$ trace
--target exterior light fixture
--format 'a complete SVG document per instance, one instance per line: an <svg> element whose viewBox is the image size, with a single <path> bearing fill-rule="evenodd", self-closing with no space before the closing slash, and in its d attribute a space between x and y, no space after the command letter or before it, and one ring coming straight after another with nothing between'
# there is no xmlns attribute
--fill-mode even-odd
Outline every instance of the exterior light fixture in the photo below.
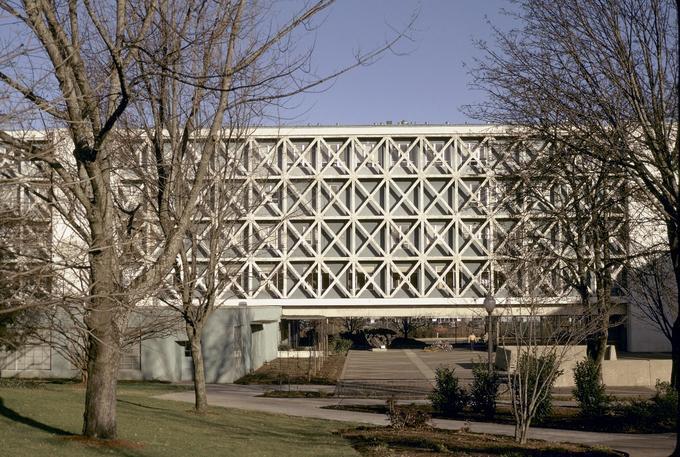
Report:
<svg viewBox="0 0 680 457"><path fill-rule="evenodd" d="M488 360L488 370L490 374L493 370L492 355L493 351L492 344L493 339L492 336L492 314L496 306L496 301L494 297L489 293L485 298L483 303L484 307L488 314L487 327L487 338Z"/></svg>

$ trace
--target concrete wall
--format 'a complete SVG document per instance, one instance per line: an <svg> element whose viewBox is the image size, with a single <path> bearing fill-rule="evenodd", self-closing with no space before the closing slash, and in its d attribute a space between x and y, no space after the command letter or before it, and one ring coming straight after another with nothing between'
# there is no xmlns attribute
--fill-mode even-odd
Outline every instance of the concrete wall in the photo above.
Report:
<svg viewBox="0 0 680 457"><path fill-rule="evenodd" d="M207 383L229 383L256 369L277 357L279 337L280 306L266 306L244 307L225 307L217 309L206 325L202 341ZM185 350L186 335L182 329L178 330L167 337L149 339L141 342L140 355L141 370L129 369L119 370L119 380L149 380L175 382L192 380L192 360ZM78 371L73 369L68 361L59 355L53 348L28 346L17 353L7 354L0 354L0 377L46 378L71 378L79 376ZM26 364L24 360L35 360L32 366ZM18 357L24 357L23 362L17 364ZM29 367L22 369L13 369L18 366Z"/></svg>
<svg viewBox="0 0 680 457"><path fill-rule="evenodd" d="M628 352L671 352L670 341L664 335L660 328L652 322L648 314L653 310L653 315L658 314L657 306L662 306L669 323L673 322L677 315L677 289L670 255L643 256L633 261L633 268L628 276L629 306L627 318L627 328ZM653 227L638 227L632 228L646 235L636 239L649 242L651 246L658 247L657 242L662 246L668 245L662 240L666 239L665 229L653 236ZM656 220L646 217L641 220Z"/></svg>
<svg viewBox="0 0 680 457"><path fill-rule="evenodd" d="M568 387L574 385L573 378L573 370L577 362L586 358L587 354L587 348L584 344L567 348L559 368L564 372L556 379L554 387ZM498 368L502 370L511 372L515 370L519 351L527 349L515 346L503 346L497 348L495 363ZM532 346L538 355L550 353L551 347L546 346Z"/></svg>
<svg viewBox="0 0 680 457"><path fill-rule="evenodd" d="M625 387L629 387L633 386L654 388L657 380L666 382L670 381L672 361L656 359L644 360L621 359L617 360L607 360L603 361L602 371L603 383L608 386L613 387L620 386Z"/></svg>
<svg viewBox="0 0 680 457"><path fill-rule="evenodd" d="M186 334L179 329L175 334L167 337L151 339L143 341L141 345L141 378L145 380L164 381L180 381L180 371L181 359L183 356L183 348L176 343L180 341L186 340ZM136 379L136 377L121 371L121 379ZM123 378L122 376L127 374L129 375Z"/></svg>
<svg viewBox="0 0 680 457"><path fill-rule="evenodd" d="M669 382L671 373L672 361L668 359L615 359L615 350L607 351L615 360L604 360L602 367L603 382L606 386L615 387L639 387L654 388L657 380ZM573 372L577 362L586 358L587 353L586 346L575 346L568 349L560 368L564 371L562 375L558 377L555 383L555 387L574 387ZM496 356L496 366L501 370L513 372L516 368L518 348L514 346L497 347ZM545 353L546 346L536 346L537 354Z"/></svg>
<svg viewBox="0 0 680 457"><path fill-rule="evenodd" d="M206 382L211 383L229 383L260 367L263 363L276 358L279 339L279 329L278 324L282 310L277 306L260 306L258 307L226 307L218 309L206 325L202 341L206 375ZM154 366L148 371L155 379L172 374L168 381L191 381L191 358L185 356L185 348L175 342L187 340L186 335L182 335L172 342L173 347L164 346L160 354L154 354ZM145 373L144 379L149 379L149 375ZM174 363L170 361L174 356ZM144 368L144 359L141 364ZM147 345L155 341L151 340Z"/></svg>
<svg viewBox="0 0 680 457"><path fill-rule="evenodd" d="M0 377L11 378L9 377L26 378L44 378L67 379L79 376L79 372L73 368L69 361L63 357L54 349L42 345L38 346L26 346L13 353L0 353ZM21 366L27 366L23 369L15 369L17 360ZM24 363L20 359L31 360L35 363Z"/></svg>

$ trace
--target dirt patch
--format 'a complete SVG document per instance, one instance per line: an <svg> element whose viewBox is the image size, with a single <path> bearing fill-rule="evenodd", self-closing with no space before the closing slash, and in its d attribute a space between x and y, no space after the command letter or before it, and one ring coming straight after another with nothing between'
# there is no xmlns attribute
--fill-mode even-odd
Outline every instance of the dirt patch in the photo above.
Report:
<svg viewBox="0 0 680 457"><path fill-rule="evenodd" d="M350 441L355 449L365 457L384 457L388 456L411 457L461 456L472 457L503 456L558 457L576 456L581 457L603 457L624 456L625 454L604 448L593 448L575 444L557 443L535 440L531 440L525 445L520 445L509 437L428 428L421 430L394 430L388 427L359 427L338 432L346 439Z"/></svg>
<svg viewBox="0 0 680 457"><path fill-rule="evenodd" d="M271 390L266 392L258 397L277 398L328 398L333 397L333 394L327 392L315 390L310 391L304 390Z"/></svg>
<svg viewBox="0 0 680 457"><path fill-rule="evenodd" d="M71 442L75 442L85 446L97 448L124 449L141 449L145 446L141 443L120 439L106 440L88 437L81 435L70 435L72 436L61 437L60 439Z"/></svg>

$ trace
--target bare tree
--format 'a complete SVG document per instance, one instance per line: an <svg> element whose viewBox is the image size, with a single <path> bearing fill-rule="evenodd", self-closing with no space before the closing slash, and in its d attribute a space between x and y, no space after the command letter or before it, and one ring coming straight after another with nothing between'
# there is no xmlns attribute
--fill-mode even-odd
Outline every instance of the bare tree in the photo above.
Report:
<svg viewBox="0 0 680 457"><path fill-rule="evenodd" d="M473 71L476 87L487 93L488 101L467 111L475 116L490 121L513 125L550 141L567 145L574 154L587 155L622 170L630 185L635 187L663 222L676 284L680 287L680 136L676 133L679 115L680 47L680 5L674 0L582 0L575 2L554 2L546 0L524 0L517 3L516 16L522 27L508 32L496 30L496 46L480 44L484 55ZM672 383L677 390L680 386L680 315L672 325L673 370ZM678 435L675 455L680 455L680 432Z"/></svg>
<svg viewBox="0 0 680 457"><path fill-rule="evenodd" d="M272 102L322 83L356 66L366 64L395 42L357 56L356 61L323 78L308 73L309 52L291 55L296 37L308 30L310 20L329 6L333 0L320 0L308 5L288 20L271 20L257 2L244 0L199 2L140 0L111 2L84 0L57 4L28 0L21 4L0 1L3 13L13 18L11 29L18 41L4 49L6 58L0 59L0 84L11 96L3 99L6 110L15 113L12 123L3 124L0 139L20 160L33 162L43 177L51 177L50 206L74 237L72 256L80 258L86 280L84 323L88 332L88 368L83 433L90 437L111 438L116 437L116 383L122 344L132 311L140 301L150 300L172 270L190 231L196 206L205 193L207 176L231 114L239 107L259 109L264 101ZM142 189L133 179L133 169L152 169L156 180L145 179ZM38 142L32 130L38 128L49 130ZM156 245L158 225L164 242ZM164 96L173 103L164 106L159 102ZM192 172L178 181L177 172ZM137 154L130 154L132 143L138 145ZM177 160L193 166L175 167ZM167 216L172 211L176 216L172 224ZM156 204L157 212L143 205Z"/></svg>
<svg viewBox="0 0 680 457"><path fill-rule="evenodd" d="M527 233L550 251L555 263L552 271L556 289L566 293L570 289L577 292L582 306L598 323L594 333L589 337L590 355L599 366L605 355L611 311L615 305L612 299L612 290L622 276L622 270L627 258L626 214L627 188L616 171L587 156L580 156L557 150L564 145L553 145L539 139L529 137L517 142L527 152L518 154L518 165L505 178L507 185L501 196L502 205L519 221L514 230ZM519 260L523 252L505 249L505 255Z"/></svg>
<svg viewBox="0 0 680 457"><path fill-rule="evenodd" d="M163 301L178 311L184 321L192 356L196 411L203 412L207 409L203 355L201 340L205 326L221 302L229 298L243 297L243 267L247 258L265 245L279 250L279 225L262 226L250 233L244 229L246 217L282 191L267 188L266 180L276 159L275 153L266 157L250 143L249 134L259 115L278 100L317 85L329 77L334 77L358 64L363 64L390 47L399 37L379 48L358 56L356 62L327 77L309 76L299 72L309 64L309 53L296 56L290 34L295 29L308 26L309 19L329 5L331 1L321 1L304 9L280 29L263 35L260 29L265 23L260 12L246 2L233 2L218 9L204 8L194 12L191 4L158 11L159 31L171 24L173 29L188 31L183 34L168 34L140 55L140 98L146 100L126 122L141 124L148 143L149 162L154 164L154 170L137 167L130 161L129 168L135 170L135 179L145 201L128 211L152 211L160 226L153 236L162 244L168 244L185 217L190 221L172 269L173 296L164 296ZM192 206L193 191L200 172L193 154L215 138L211 160L201 179L203 185L189 215L183 209ZM260 272L256 280L264 287L283 278L283 272ZM124 142L132 147L130 157L136 157L134 138L126 138ZM238 47L245 37L251 39L245 52ZM148 67L165 69L157 73L143 71ZM196 53L185 52L188 42Z"/></svg>
<svg viewBox="0 0 680 457"><path fill-rule="evenodd" d="M674 299L677 293L673 276L672 265L668 253L660 252L638 258L629 268L628 295L635 306L634 312L637 316L650 323L671 343L673 323L677 316L678 310Z"/></svg>
<svg viewBox="0 0 680 457"><path fill-rule="evenodd" d="M346 331L351 334L356 333L365 327L367 320L368 319L356 317L348 317L343 319L343 326Z"/></svg>
<svg viewBox="0 0 680 457"><path fill-rule="evenodd" d="M398 332L403 336L403 338L407 339L416 331L420 329L425 328L432 323L426 318L420 317L403 317L394 319L388 321L390 327L391 327Z"/></svg>
<svg viewBox="0 0 680 457"><path fill-rule="evenodd" d="M511 298L514 302L502 307L500 317L503 321L500 346L507 351L511 345L513 349L508 371L508 384L510 388L513 415L515 419L515 439L522 444L526 443L530 427L542 404L550 394L555 381L562 373L562 365L573 356L572 348L583 341L599 327L599 321L588 316L588 309L579 304L563 307L562 315L550 316L545 313L546 306L562 304L569 299L569 291L562 292L552 287L546 288L546 278L554 277L555 266L553 250L528 232L519 230L514 232L499 255L506 286L512 293ZM503 251L513 253L510 257L504 256ZM522 256L515 256L521 250Z"/></svg>
<svg viewBox="0 0 680 457"><path fill-rule="evenodd" d="M192 357L196 412L204 413L207 408L207 398L202 343L203 330L217 307L226 299L244 298L243 288L248 279L243 271L244 259L265 247L274 250L280 249L280 225L263 226L249 234L245 220L246 215L254 213L260 206L272 198L271 192L264 188L261 180L266 170L258 171L259 157L255 157L247 137L227 138L223 142L209 173L205 195L198 203L193 218L192 230L187 232L184 247L180 252L173 269L172 280L172 294L167 294L161 300L179 313L184 323ZM258 282L264 287L280 287L283 272L259 272ZM175 214L170 212L167 217L171 224L175 224Z"/></svg>

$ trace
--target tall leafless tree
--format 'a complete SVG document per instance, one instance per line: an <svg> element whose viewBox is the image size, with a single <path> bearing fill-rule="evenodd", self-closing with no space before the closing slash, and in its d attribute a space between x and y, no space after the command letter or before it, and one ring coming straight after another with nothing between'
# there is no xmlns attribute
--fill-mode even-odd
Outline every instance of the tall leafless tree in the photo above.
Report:
<svg viewBox="0 0 680 457"><path fill-rule="evenodd" d="M33 162L44 177L50 176L53 210L73 235L72 255L81 259L87 279L84 320L88 333L88 367L83 433L89 437L112 438L116 436L116 383L124 333L129 326L130 314L140 303L151 299L173 269L193 223L192 215L205 192L207 176L231 114L239 107L256 109L324 82L357 65L367 64L394 42L357 56L354 62L322 78L308 73L309 52L292 53L295 40L309 31L310 20L331 5L333 0L318 0L287 19L274 18L254 0L193 1L121 0L114 2L83 0L60 3L26 0L20 3L0 1L2 13L14 19L7 31L18 38L5 47L0 70L4 110L16 114L0 131L0 139L20 160ZM156 176L155 185L134 183L132 170L152 169ZM36 142L35 128L50 130L42 142ZM154 243L159 225L163 243ZM151 202L158 207L155 213L144 205ZM191 174L178 179L177 173L191 170ZM137 154L130 154L132 143L138 145ZM177 160L193 166L175 167ZM164 96L171 104L158 103ZM174 212L173 224L166 216ZM166 116L168 123L156 122Z"/></svg>
<svg viewBox="0 0 680 457"><path fill-rule="evenodd" d="M484 54L473 71L475 86L488 94L487 102L468 110L475 116L490 121L518 126L552 142L564 144L576 154L587 155L623 171L630 184L636 187L663 222L676 284L680 286L680 139L677 128L680 106L679 100L680 4L677 0L581 0L573 2L554 2L546 0L524 0L517 2L515 15L521 25L508 33L497 29L495 44L480 44ZM680 317L676 317L672 329L673 370L672 381L676 389L680 386ZM680 456L680 432L675 454Z"/></svg>
<svg viewBox="0 0 680 457"><path fill-rule="evenodd" d="M547 144L539 139L530 137L518 141L518 147L526 152L515 155L518 164L501 180L507 184L501 191L501 201L506 210L519 221L513 230L529 233L549 250L555 263L551 272L557 289L564 291L573 290L578 294L582 307L599 323L589 341L591 356L598 365L603 360L607 343L610 315L616 304L612 297L613 286L621 276L626 259L626 217L627 187L616 172L587 156L580 156L556 150L564 145ZM506 256L522 256L521 250L505 249Z"/></svg>

